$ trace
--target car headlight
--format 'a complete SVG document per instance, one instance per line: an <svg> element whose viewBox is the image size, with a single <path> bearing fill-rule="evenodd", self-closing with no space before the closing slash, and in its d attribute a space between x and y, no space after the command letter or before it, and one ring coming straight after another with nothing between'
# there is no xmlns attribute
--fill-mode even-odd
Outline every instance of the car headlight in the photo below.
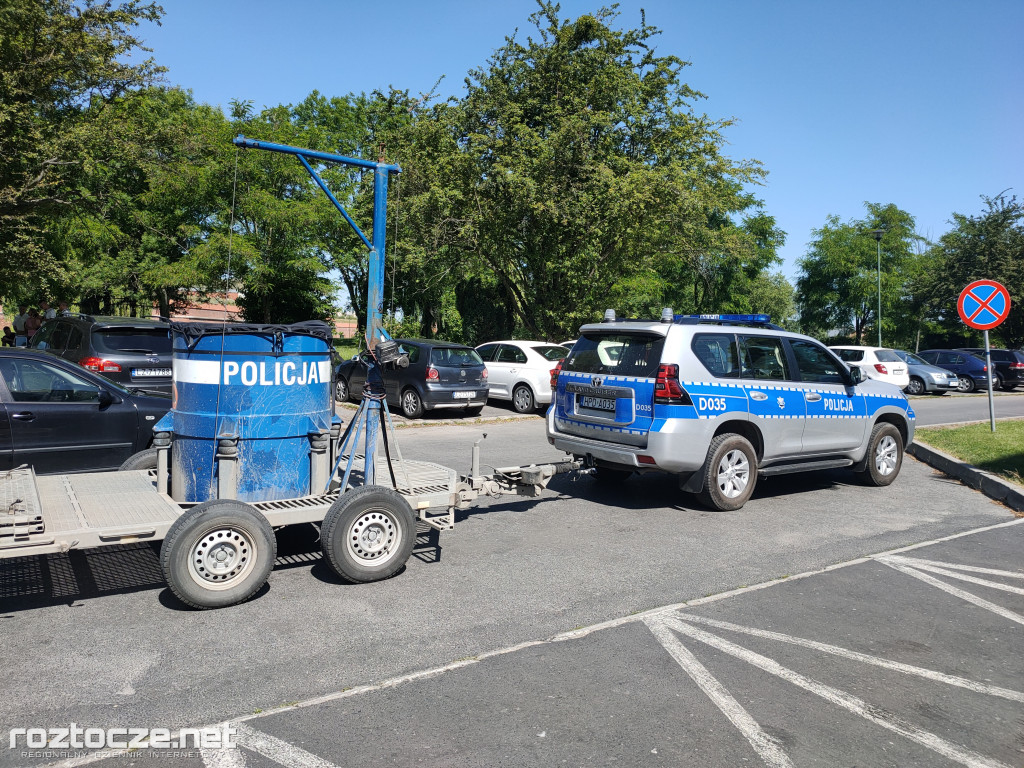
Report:
<svg viewBox="0 0 1024 768"><path fill-rule="evenodd" d="M943 373L931 373L930 375L935 382L941 382L947 379L947 374Z"/></svg>

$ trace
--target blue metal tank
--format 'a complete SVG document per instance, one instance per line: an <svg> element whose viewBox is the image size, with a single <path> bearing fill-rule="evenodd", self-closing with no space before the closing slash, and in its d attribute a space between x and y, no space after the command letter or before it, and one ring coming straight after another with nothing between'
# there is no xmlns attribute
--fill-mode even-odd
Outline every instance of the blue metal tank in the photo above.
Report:
<svg viewBox="0 0 1024 768"><path fill-rule="evenodd" d="M201 502L221 496L247 501L281 500L319 493L324 489L311 489L311 445L329 431L332 421L331 400L331 328L324 322L312 321L289 325L261 325L201 323L172 323L174 399L172 409L153 431L171 431L171 497L181 502ZM224 491L226 472L232 472L227 495Z"/></svg>

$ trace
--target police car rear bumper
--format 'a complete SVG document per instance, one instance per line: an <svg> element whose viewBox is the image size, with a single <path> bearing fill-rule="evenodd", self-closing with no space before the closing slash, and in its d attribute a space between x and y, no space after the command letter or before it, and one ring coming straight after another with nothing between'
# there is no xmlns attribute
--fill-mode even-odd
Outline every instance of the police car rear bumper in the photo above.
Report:
<svg viewBox="0 0 1024 768"><path fill-rule="evenodd" d="M683 420L669 421L665 426L665 431L649 432L646 446L631 446L565 434L558 431L552 407L547 414L547 433L551 444L558 449L580 457L590 457L595 460L640 469L657 469L678 474L694 472L703 466L714 429L714 422L707 420ZM680 433L672 432L673 428L681 428ZM647 457L648 461L640 461L640 456Z"/></svg>

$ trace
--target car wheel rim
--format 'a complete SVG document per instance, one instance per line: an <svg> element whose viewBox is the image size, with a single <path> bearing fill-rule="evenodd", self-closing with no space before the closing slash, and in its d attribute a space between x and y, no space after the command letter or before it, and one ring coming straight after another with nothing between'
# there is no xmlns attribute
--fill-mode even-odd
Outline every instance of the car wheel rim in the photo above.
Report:
<svg viewBox="0 0 1024 768"><path fill-rule="evenodd" d="M532 397L528 390L521 388L516 391L514 403L517 410L523 412L530 410L532 406Z"/></svg>
<svg viewBox="0 0 1024 768"><path fill-rule="evenodd" d="M921 393L923 387L920 383L915 380L911 380L908 389L909 393L916 395Z"/></svg>
<svg viewBox="0 0 1024 768"><path fill-rule="evenodd" d="M347 386L343 383L339 381L336 386L336 399L340 401L344 401L347 397Z"/></svg>
<svg viewBox="0 0 1024 768"><path fill-rule="evenodd" d="M876 469L880 475L887 476L893 473L896 469L898 457L898 446L895 438L890 435L886 435L879 442L876 448L875 455L875 463Z"/></svg>
<svg viewBox="0 0 1024 768"><path fill-rule="evenodd" d="M745 490L749 483L750 466L745 453L739 450L731 450L723 457L718 466L717 483L719 489L724 496L731 499L739 497Z"/></svg>
<svg viewBox="0 0 1024 768"><path fill-rule="evenodd" d="M962 392L966 392L970 391L970 382L964 377L960 377L958 383L958 390Z"/></svg>
<svg viewBox="0 0 1024 768"><path fill-rule="evenodd" d="M257 547L249 533L239 528L225 527L208 531L196 541L191 550L189 560L189 572L194 581L205 589L224 590L232 588L247 577L257 560Z"/></svg>
<svg viewBox="0 0 1024 768"><path fill-rule="evenodd" d="M412 416L417 412L418 408L417 400L415 395L411 393L407 393L403 400L404 409L406 416Z"/></svg>
<svg viewBox="0 0 1024 768"><path fill-rule="evenodd" d="M396 520L388 510L375 508L367 511L356 519L349 530L347 541L350 554L359 564L378 566L391 559L400 547L402 535Z"/></svg>

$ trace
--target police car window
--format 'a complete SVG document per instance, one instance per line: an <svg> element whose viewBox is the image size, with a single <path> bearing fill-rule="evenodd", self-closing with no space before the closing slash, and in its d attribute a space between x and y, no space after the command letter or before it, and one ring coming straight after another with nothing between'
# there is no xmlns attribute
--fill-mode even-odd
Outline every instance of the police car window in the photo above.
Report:
<svg viewBox="0 0 1024 768"><path fill-rule="evenodd" d="M790 339L790 344L796 358L801 380L807 382L830 383L844 383L844 378L834 358L823 348L810 342Z"/></svg>
<svg viewBox="0 0 1024 768"><path fill-rule="evenodd" d="M786 380L790 378L786 357L781 341L776 338L760 336L741 337L740 347L744 378L775 380Z"/></svg>
<svg viewBox="0 0 1024 768"><path fill-rule="evenodd" d="M659 334L591 332L581 336L563 362L562 370L585 373L592 373L649 378L656 377L665 338Z"/></svg>
<svg viewBox="0 0 1024 768"><path fill-rule="evenodd" d="M732 334L699 334L694 337L691 346L697 358L712 375L719 378L738 378L741 372L741 368L739 363L735 338Z"/></svg>

